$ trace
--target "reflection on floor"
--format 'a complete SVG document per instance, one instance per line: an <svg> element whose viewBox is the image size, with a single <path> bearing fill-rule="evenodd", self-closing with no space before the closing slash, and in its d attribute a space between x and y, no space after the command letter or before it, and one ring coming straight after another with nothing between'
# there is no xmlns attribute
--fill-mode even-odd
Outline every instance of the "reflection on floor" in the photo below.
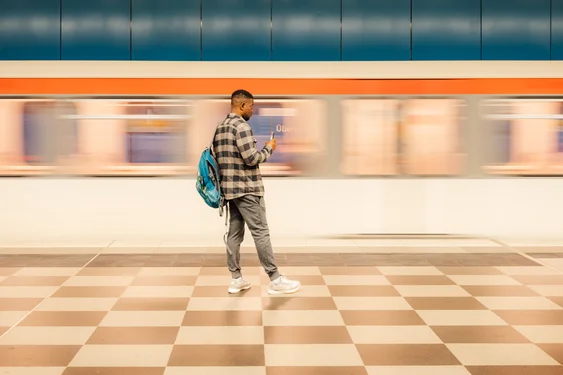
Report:
<svg viewBox="0 0 563 375"><path fill-rule="evenodd" d="M229 278L221 251L167 250L142 251L134 248L89 253L88 249L0 249L0 374L69 375L163 375L224 375L336 375L376 374L381 375L563 375L563 248L457 247L414 247L404 248L330 249L305 253L307 249L276 254L282 272L301 281L304 287L295 295L270 297L266 293L268 282L253 253L243 255L244 275L254 284L251 290L236 296L227 295Z"/></svg>

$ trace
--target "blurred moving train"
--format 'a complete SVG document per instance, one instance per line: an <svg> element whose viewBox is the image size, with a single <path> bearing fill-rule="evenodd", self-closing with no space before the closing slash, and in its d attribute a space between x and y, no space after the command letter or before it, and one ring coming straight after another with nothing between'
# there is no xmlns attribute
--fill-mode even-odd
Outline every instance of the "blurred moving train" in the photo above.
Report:
<svg viewBox="0 0 563 375"><path fill-rule="evenodd" d="M563 84L560 76L544 76L557 69L552 62L512 73L514 63L464 63L452 68L454 62L412 63L359 63L299 63L244 63L246 78L230 64L196 63L6 62L0 68L0 174L3 187L0 222L8 239L22 239L26 237L82 239L131 238L159 241L174 240L217 243L223 230L213 212L200 202L194 188L195 166L204 147L210 142L214 128L229 111L229 93L240 87L255 93L255 112L251 121L258 147L262 147L272 130L276 132L279 149L264 167L270 223L273 236L293 238L351 234L458 234L512 237L563 237L563 226L559 219L563 204ZM325 65L326 71L320 74L318 65ZM52 177L20 179L27 176Z"/></svg>

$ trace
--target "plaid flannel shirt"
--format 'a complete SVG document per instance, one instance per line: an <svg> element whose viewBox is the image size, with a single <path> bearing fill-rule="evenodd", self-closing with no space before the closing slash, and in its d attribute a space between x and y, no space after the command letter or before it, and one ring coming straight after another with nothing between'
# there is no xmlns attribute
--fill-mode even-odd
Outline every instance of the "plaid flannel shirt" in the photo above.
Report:
<svg viewBox="0 0 563 375"><path fill-rule="evenodd" d="M213 151L219 167L219 171L221 179L221 188L226 200L231 200L246 195L264 196L264 188L259 165L268 160L273 151L270 145L266 145L260 152L256 148L256 140L253 135L250 125L241 117L231 112L222 123L217 126L213 141Z"/></svg>

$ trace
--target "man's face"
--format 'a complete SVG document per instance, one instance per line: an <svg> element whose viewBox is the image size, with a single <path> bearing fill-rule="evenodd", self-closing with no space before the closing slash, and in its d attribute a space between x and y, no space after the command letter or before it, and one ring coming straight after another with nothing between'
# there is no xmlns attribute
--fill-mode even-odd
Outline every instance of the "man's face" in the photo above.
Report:
<svg viewBox="0 0 563 375"><path fill-rule="evenodd" d="M243 101L241 105L241 115L245 121L247 121L252 117L253 113L253 108L254 100L252 99L248 99L244 101Z"/></svg>

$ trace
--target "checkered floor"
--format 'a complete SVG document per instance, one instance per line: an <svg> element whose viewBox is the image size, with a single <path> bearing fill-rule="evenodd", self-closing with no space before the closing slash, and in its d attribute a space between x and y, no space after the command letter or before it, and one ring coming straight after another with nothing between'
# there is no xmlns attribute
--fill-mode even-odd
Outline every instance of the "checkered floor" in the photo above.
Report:
<svg viewBox="0 0 563 375"><path fill-rule="evenodd" d="M229 276L224 267L103 265L61 266L47 260L27 266L0 256L0 374L35 375L129 375L174 375L178 374L205 375L318 375L464 375L540 375L563 374L563 274L559 268L545 266L525 257L520 266L513 259L505 266L480 265L362 266L284 266L280 271L302 282L303 288L295 295L270 297L266 294L268 279L257 265L244 267L244 275L254 285L248 292L233 296L227 294ZM554 263L563 263L553 255ZM322 265L322 255L315 258Z"/></svg>

